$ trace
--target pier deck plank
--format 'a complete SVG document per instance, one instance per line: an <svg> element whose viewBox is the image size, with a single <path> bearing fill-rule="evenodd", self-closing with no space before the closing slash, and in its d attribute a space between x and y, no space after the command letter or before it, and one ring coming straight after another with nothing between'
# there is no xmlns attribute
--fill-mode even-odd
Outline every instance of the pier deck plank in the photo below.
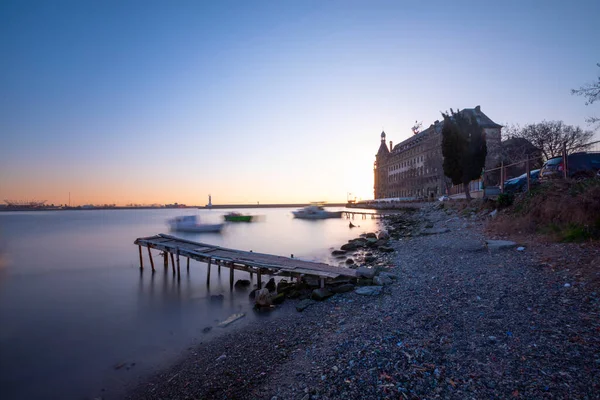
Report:
<svg viewBox="0 0 600 400"><path fill-rule="evenodd" d="M341 276L350 277L357 277L356 270L322 263L308 261L269 254L232 249L188 240L163 234L135 239L134 244L164 251L170 253L178 253L182 256L204 262L221 262L223 266L253 272L259 272L282 275L307 275L334 279Z"/></svg>

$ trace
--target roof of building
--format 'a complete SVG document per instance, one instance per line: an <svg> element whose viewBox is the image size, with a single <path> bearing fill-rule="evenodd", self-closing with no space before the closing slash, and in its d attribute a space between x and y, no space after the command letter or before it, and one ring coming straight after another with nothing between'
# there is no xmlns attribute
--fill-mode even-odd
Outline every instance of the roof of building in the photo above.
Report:
<svg viewBox="0 0 600 400"><path fill-rule="evenodd" d="M390 151L389 150L384 139L383 141L382 139L381 144L377 153L376 156L388 155Z"/></svg>
<svg viewBox="0 0 600 400"><path fill-rule="evenodd" d="M393 147L393 152L409 146L413 145L413 142L418 142L422 138L435 131L441 132L441 126L443 123L443 121L436 120L434 124L432 124L427 128L415 135L399 143ZM465 113L475 117L479 125L483 128L500 128L503 126L498 124L493 121L486 115L481 111L481 107L479 105L474 108L460 110L461 113ZM440 127L440 129L435 129L436 127Z"/></svg>
<svg viewBox="0 0 600 400"><path fill-rule="evenodd" d="M460 111L463 113L468 114L475 117L479 125L484 128L500 128L503 126L498 124L493 121L486 115L482 112L479 105L474 108L470 109L464 109Z"/></svg>

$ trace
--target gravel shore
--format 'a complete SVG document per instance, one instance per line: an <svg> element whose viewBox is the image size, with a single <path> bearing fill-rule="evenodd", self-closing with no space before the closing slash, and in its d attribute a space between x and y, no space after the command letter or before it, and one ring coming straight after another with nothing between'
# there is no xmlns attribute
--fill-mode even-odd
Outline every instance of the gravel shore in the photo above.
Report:
<svg viewBox="0 0 600 400"><path fill-rule="evenodd" d="M511 248L493 251L485 245L483 222L474 218L464 218L455 212L428 206L423 211L414 213L413 218L432 233L389 241L396 252L386 256L386 270L399 277L378 296L361 296L353 292L338 294L299 313L294 310L297 300L284 303L279 317L257 321L193 349L187 358L137 387L128 397L134 399L426 399L434 398L457 399L508 398L537 399L598 399L600 391L600 332L598 278L598 248L573 245L553 245L554 255L548 255L548 246L533 243L520 250ZM590 268L580 268L590 262Z"/></svg>

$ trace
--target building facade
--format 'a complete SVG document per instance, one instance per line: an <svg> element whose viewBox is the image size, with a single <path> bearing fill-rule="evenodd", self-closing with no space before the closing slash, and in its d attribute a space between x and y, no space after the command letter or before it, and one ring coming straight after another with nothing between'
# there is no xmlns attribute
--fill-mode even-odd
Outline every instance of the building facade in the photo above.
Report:
<svg viewBox="0 0 600 400"><path fill-rule="evenodd" d="M439 196L448 192L447 182L443 172L443 159L441 146L443 121L438 120L421 132L394 146L391 140L387 146L385 132L381 132L381 141L374 165L374 199L393 199L406 200L425 199ZM494 168L500 161L501 125L495 123L481 111L480 106L470 109L464 109L459 112L468 114L475 118L483 129L486 136L488 155L486 159L486 168Z"/></svg>

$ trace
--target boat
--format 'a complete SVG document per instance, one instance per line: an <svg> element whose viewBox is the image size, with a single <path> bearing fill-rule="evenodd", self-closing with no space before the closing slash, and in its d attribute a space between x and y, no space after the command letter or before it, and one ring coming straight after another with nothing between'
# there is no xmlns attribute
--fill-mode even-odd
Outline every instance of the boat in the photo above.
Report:
<svg viewBox="0 0 600 400"><path fill-rule="evenodd" d="M298 210L292 212L295 218L304 219L318 219L337 218L341 218L342 214L342 211L328 211L324 209L322 205L318 204L312 204L308 206Z"/></svg>
<svg viewBox="0 0 600 400"><path fill-rule="evenodd" d="M183 216L174 218L168 221L170 226L171 230L185 232L220 232L225 224L204 224L200 223L196 215L192 215L190 216Z"/></svg>
<svg viewBox="0 0 600 400"><path fill-rule="evenodd" d="M234 212L230 212L224 216L225 221L232 222L252 222L254 216L250 215L245 215L240 213Z"/></svg>

